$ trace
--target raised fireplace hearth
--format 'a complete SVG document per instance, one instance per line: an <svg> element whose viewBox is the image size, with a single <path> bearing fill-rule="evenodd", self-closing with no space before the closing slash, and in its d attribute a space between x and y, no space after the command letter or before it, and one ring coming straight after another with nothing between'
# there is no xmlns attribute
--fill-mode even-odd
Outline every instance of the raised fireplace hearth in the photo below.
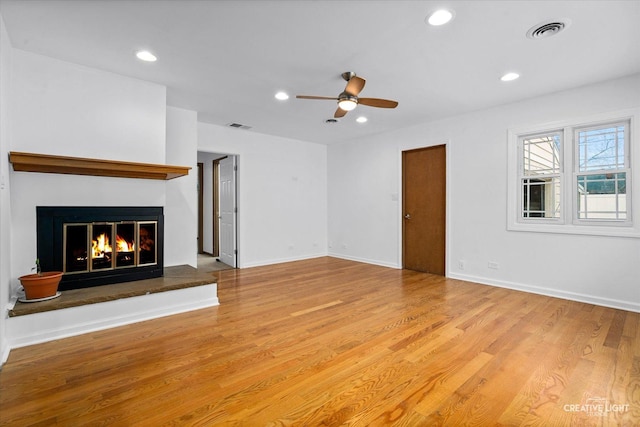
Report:
<svg viewBox="0 0 640 427"><path fill-rule="evenodd" d="M163 275L163 240L164 224L162 207L37 207L37 254L43 271L60 271L64 273L59 286L60 291L160 277Z"/></svg>

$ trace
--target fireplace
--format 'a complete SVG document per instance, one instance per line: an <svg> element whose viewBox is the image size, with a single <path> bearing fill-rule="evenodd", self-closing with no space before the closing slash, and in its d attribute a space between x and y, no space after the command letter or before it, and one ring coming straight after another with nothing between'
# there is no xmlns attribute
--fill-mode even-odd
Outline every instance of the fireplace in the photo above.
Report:
<svg viewBox="0 0 640 427"><path fill-rule="evenodd" d="M163 207L37 207L37 254L43 271L63 271L63 276L58 289L66 290L138 280L163 276Z"/></svg>

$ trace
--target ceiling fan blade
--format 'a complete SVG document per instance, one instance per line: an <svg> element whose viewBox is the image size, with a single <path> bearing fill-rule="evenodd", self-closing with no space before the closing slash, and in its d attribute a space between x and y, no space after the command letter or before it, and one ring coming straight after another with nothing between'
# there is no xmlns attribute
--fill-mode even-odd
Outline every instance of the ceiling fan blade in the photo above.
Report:
<svg viewBox="0 0 640 427"><path fill-rule="evenodd" d="M301 99L309 99L328 100L334 100L334 101L338 99L337 97L331 97L317 96L297 95L296 98Z"/></svg>
<svg viewBox="0 0 640 427"><path fill-rule="evenodd" d="M345 91L347 93L354 96L357 96L364 87L366 82L363 78L356 76L352 76L349 80L346 86Z"/></svg>
<svg viewBox="0 0 640 427"><path fill-rule="evenodd" d="M358 103L363 105L381 108L393 108L397 107L398 103L397 101L387 100L388 99L370 98L359 98Z"/></svg>
<svg viewBox="0 0 640 427"><path fill-rule="evenodd" d="M340 108L338 108L335 113L334 116L334 118L340 118L346 115L347 113L347 111L343 110Z"/></svg>

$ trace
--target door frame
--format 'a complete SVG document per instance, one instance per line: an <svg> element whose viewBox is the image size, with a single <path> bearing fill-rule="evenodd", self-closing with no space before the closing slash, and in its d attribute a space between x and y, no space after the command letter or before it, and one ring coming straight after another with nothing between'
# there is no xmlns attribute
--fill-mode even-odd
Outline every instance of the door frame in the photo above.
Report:
<svg viewBox="0 0 640 427"><path fill-rule="evenodd" d="M240 154L226 153L224 151L210 150L205 150L199 149L198 152L207 155L219 156L217 160L221 160L223 158L232 156L235 157L236 165L235 190L236 219L235 224L235 235L236 257L236 268L242 268L240 232L241 225L240 190L241 171L240 166ZM218 223L218 220L215 209L215 200L213 200L212 222ZM219 240L216 244L217 236L213 236L214 246L219 248ZM205 166L209 166L209 161L208 159ZM210 255L214 255L212 253L204 252Z"/></svg>
<svg viewBox="0 0 640 427"><path fill-rule="evenodd" d="M397 257L398 261L397 268L402 269L404 264L403 255L403 214L404 201L403 198L403 152L443 145L445 146L445 164L446 168L445 175L445 216L446 220L445 229L445 277L449 277L451 270L450 262L451 258L450 253L451 249L450 238L451 240L450 229L451 220L450 216L451 166L451 160L450 139L445 139L422 145L418 145L405 143L400 143L397 152L398 178L398 190L397 194L392 194L392 200L398 200L397 213L397 228L398 236Z"/></svg>
<svg viewBox="0 0 640 427"><path fill-rule="evenodd" d="M204 234L203 230L204 220L204 178L204 164L201 162L197 162L198 180L198 237L197 248L198 254L204 254L203 246Z"/></svg>
<svg viewBox="0 0 640 427"><path fill-rule="evenodd" d="M233 245L234 249L233 258L234 259L233 266L235 268L240 268L239 255L240 255L239 242L239 233L238 235L239 227L239 202L238 198L239 192L238 193L239 183L238 185L239 177L239 156L230 154L218 160L231 159L233 166L232 172L234 185L233 190L233 199L234 203L233 210ZM220 248L220 233L218 233L218 248ZM216 222L220 225L220 218L216 218ZM224 262L219 255L217 258ZM218 197L219 202L222 197ZM219 192L218 196L222 196Z"/></svg>
<svg viewBox="0 0 640 427"><path fill-rule="evenodd" d="M219 191L219 164L221 160L227 158L228 156L223 157L212 161L212 204L212 234L213 232L212 241L213 247L212 254L215 258L219 256Z"/></svg>

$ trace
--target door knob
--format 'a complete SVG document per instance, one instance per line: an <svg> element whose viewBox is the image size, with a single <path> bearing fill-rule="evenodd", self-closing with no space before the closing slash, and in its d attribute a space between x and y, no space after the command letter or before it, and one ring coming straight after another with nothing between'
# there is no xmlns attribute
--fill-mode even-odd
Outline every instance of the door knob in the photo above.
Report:
<svg viewBox="0 0 640 427"><path fill-rule="evenodd" d="M411 217L411 215L407 213L407 214L404 215L405 220L406 219L410 219Z"/></svg>

